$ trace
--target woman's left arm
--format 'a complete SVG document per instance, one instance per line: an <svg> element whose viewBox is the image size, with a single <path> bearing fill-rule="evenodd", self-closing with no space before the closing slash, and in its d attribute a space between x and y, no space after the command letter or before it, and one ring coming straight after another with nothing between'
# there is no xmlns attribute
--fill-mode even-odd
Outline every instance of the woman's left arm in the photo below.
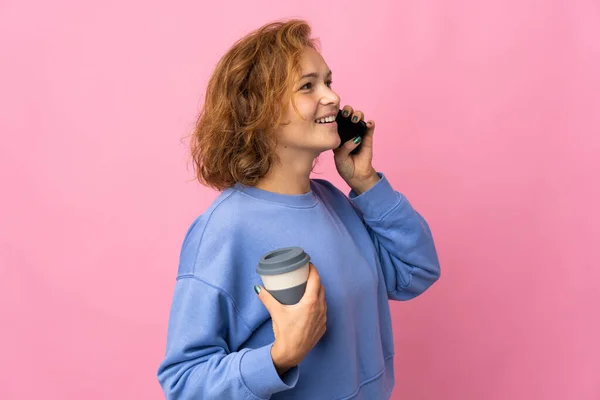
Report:
<svg viewBox="0 0 600 400"><path fill-rule="evenodd" d="M373 140L375 123L372 119L366 123L367 131L363 138L358 138L354 141L348 141L334 151L334 161L339 174L352 189L349 198L362 217L377 250L387 289L389 298L395 300L408 300L422 293L440 277L440 266L432 235L428 224L412 207L406 198L398 192L394 191L384 175L376 172L372 165L373 155ZM356 123L364 119L363 112L353 110L351 106L344 106L344 115ZM362 140L362 147L357 154L350 154Z"/></svg>
<svg viewBox="0 0 600 400"><path fill-rule="evenodd" d="M384 175L380 173L378 181L365 192L359 192L352 188L349 197L351 202L361 215L377 251L388 293L388 298L395 300L407 300L415 297L422 293L434 283L440 277L440 266L431 231L426 221L411 205L405 196L393 190L390 184Z"/></svg>

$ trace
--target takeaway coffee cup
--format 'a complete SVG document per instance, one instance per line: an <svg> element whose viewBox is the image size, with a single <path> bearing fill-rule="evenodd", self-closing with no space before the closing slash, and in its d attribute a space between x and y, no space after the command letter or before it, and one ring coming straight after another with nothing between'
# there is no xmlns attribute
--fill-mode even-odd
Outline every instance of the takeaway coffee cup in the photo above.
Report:
<svg viewBox="0 0 600 400"><path fill-rule="evenodd" d="M309 265L310 257L301 247L287 247L271 251L262 256L258 264L256 271L261 277L265 289L276 299L282 304L287 305L292 305L298 303L304 294L309 273Z"/></svg>

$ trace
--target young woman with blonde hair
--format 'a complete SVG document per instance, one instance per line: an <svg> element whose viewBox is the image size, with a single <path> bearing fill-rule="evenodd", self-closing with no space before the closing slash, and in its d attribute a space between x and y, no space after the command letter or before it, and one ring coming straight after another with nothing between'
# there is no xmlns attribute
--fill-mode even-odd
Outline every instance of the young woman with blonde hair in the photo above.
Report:
<svg viewBox="0 0 600 400"><path fill-rule="evenodd" d="M369 120L359 153L350 154L359 145L360 137L342 144L333 120L340 107L340 98L331 87L332 73L319 52L307 23L298 19L268 24L238 41L219 62L208 85L205 101L192 137L191 148L199 182L222 193L190 226L183 242L169 321L166 355L159 368L158 378L168 399L388 399L394 385L394 344L388 300L408 300L422 293L438 279L440 270L432 235L427 223L402 194L393 190L386 177L372 166L375 123ZM280 305L262 286L256 267L261 256L275 248L300 246L312 257L306 291L298 305ZM332 149L338 173L352 189L348 197L326 180L309 178L317 156ZM343 113L355 123L364 119L363 113L345 105Z"/></svg>

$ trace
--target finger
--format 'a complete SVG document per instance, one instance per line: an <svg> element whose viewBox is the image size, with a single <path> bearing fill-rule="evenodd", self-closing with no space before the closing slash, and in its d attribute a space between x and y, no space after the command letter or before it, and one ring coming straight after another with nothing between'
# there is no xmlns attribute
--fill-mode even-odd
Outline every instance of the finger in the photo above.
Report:
<svg viewBox="0 0 600 400"><path fill-rule="evenodd" d="M368 148L373 147L373 138L375 127L375 121L371 120L370 120L366 122L367 128L367 130L365 134L362 139L363 147L367 147Z"/></svg>
<svg viewBox="0 0 600 400"><path fill-rule="evenodd" d="M364 113L361 111L357 110L353 113L351 121L354 123L358 123L359 121L363 120L364 116Z"/></svg>
<svg viewBox="0 0 600 400"><path fill-rule="evenodd" d="M323 285L320 286L319 295L319 302L323 303L324 301L325 303L325 289Z"/></svg>
<svg viewBox="0 0 600 400"><path fill-rule="evenodd" d="M321 286L320 280L320 276L315 266L311 262L309 265L309 274L305 294L312 296L314 296L314 298L318 298L319 293Z"/></svg>
<svg viewBox="0 0 600 400"><path fill-rule="evenodd" d="M348 116L352 115L353 111L352 107L348 105L345 105L342 110L342 115L345 117L350 117Z"/></svg>
<svg viewBox="0 0 600 400"><path fill-rule="evenodd" d="M359 146L363 139L359 136L351 140L349 140L342 145L342 146L338 148L333 150L335 158L336 158L337 162L342 162L352 155L350 154L353 150Z"/></svg>
<svg viewBox="0 0 600 400"><path fill-rule="evenodd" d="M373 120L369 120L366 122L367 128L366 136L367 135L373 135L375 127L375 121Z"/></svg>
<svg viewBox="0 0 600 400"><path fill-rule="evenodd" d="M352 151L357 147L358 147L363 139L359 136L357 136L357 137L351 140L346 141L340 148L333 150L337 157L342 156L346 157L349 156L351 151Z"/></svg>
<svg viewBox="0 0 600 400"><path fill-rule="evenodd" d="M277 308L282 305L263 287L258 285L255 287L255 291L259 290L257 294L260 300L263 304L271 316L272 316L277 312Z"/></svg>

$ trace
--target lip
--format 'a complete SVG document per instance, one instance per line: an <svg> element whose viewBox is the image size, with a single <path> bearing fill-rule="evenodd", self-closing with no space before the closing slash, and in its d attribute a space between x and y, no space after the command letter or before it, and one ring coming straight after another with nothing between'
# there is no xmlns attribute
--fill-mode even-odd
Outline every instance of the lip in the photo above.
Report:
<svg viewBox="0 0 600 400"><path fill-rule="evenodd" d="M334 129L337 130L337 123L338 122L334 121L330 123L327 123L323 124L317 123L314 124L321 125L327 125L330 129Z"/></svg>

